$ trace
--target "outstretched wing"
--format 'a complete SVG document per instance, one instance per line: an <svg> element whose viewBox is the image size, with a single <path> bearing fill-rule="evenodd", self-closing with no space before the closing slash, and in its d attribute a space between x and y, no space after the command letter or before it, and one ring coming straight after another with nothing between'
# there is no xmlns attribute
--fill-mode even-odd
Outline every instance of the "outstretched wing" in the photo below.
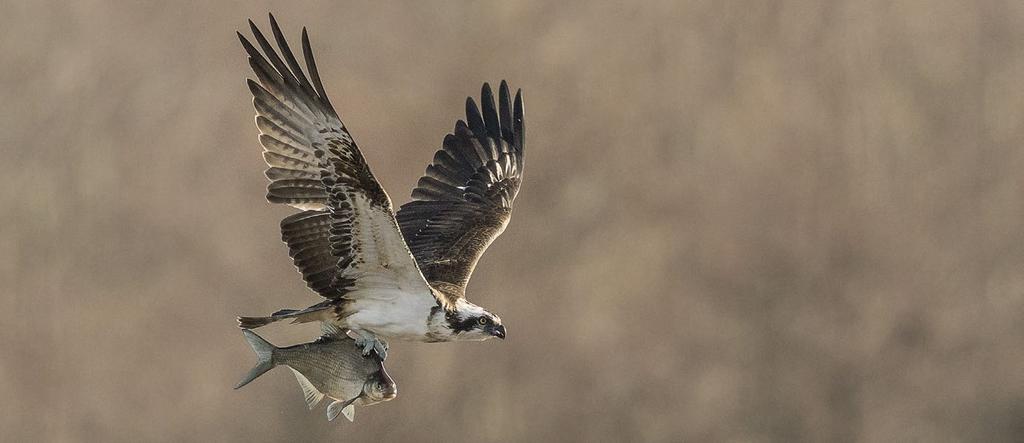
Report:
<svg viewBox="0 0 1024 443"><path fill-rule="evenodd" d="M448 134L412 193L413 201L402 206L397 215L402 232L426 279L434 286L456 296L462 296L475 265L490 243L502 233L510 218L512 205L521 185L525 131L523 117L524 111L521 90L512 102L506 82L502 81L496 108L490 85L484 83L481 94L482 115L472 98L467 98L466 107L467 122L458 121L452 134Z"/></svg>
<svg viewBox="0 0 1024 443"><path fill-rule="evenodd" d="M431 293L403 239L396 222L389 197L375 179L359 150L329 101L319 78L305 28L302 33L303 54L310 77L307 79L271 14L271 28L284 60L250 20L253 34L264 55L239 33L239 37L249 57L249 61L259 81L248 80L257 114L256 120L268 167L266 174L270 181L267 198L270 202L287 204L304 210L281 221L282 235L296 266L309 286L324 297L335 299L361 288L392 288L429 297Z"/></svg>

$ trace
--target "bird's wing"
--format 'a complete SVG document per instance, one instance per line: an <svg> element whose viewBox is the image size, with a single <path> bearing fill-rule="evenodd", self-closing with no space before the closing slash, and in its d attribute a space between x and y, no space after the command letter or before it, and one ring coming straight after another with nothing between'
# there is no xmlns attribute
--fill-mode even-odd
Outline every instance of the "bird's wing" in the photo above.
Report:
<svg viewBox="0 0 1024 443"><path fill-rule="evenodd" d="M256 40L265 55L261 54L243 35L239 36L258 81L248 80L257 114L256 120L268 167L266 174L270 181L267 198L270 202L287 204L304 210L281 221L282 234L295 264L310 287L323 296L331 299L344 297L352 291L365 288L391 288L401 290L388 293L415 293L430 297L432 293L402 237L388 196L374 177L359 150L329 101L319 78L305 28L302 33L303 54L310 76L308 80L271 15L271 27L283 60L254 24L249 22Z"/></svg>
<svg viewBox="0 0 1024 443"><path fill-rule="evenodd" d="M475 265L490 243L503 232L511 216L512 205L521 185L525 131L523 118L524 110L521 91L517 91L514 101L510 98L508 85L502 80L496 106L490 86L484 83L481 95L482 114L471 97L466 100L467 123L459 119L452 133L447 135L412 193L413 201L402 206L397 215L402 232L426 279L438 288L461 297Z"/></svg>

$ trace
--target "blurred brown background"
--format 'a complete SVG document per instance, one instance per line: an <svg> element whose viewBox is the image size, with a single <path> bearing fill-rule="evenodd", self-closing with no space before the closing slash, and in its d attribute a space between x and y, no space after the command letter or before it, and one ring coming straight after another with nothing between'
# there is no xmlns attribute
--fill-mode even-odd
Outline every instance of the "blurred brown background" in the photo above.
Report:
<svg viewBox="0 0 1024 443"><path fill-rule="evenodd" d="M0 146L5 166L0 178L0 427L3 441L257 441L308 440L465 441L1021 441L1024 437L1024 63L1024 3L1017 1L656 2L616 6L591 2L8 2L0 19ZM250 16L265 28L267 10L275 12L291 39L308 25L327 90L396 205L403 204L428 161L482 82L505 80L525 91L528 127L527 174L512 223L476 269L471 298L504 317L510 340L434 345L394 343L388 367L401 386L398 400L358 410L355 423L326 421L323 409L307 411L292 375L279 368L239 392L230 389L256 360L235 326L234 316L314 304L279 241L278 221L292 211L264 202L265 178L245 77L252 75L234 34ZM310 340L316 329L283 325L264 331L278 345Z"/></svg>

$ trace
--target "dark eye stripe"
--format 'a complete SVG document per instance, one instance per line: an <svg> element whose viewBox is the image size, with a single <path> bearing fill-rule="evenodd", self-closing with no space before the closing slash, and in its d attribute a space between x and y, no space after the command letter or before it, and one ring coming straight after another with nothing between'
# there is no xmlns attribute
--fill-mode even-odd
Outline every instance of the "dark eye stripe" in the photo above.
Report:
<svg viewBox="0 0 1024 443"><path fill-rule="evenodd" d="M453 315L451 318L447 318L448 323L455 333L459 333L466 332L472 330L477 329L480 319L479 317L474 318L474 317L467 318L464 320L459 321Z"/></svg>

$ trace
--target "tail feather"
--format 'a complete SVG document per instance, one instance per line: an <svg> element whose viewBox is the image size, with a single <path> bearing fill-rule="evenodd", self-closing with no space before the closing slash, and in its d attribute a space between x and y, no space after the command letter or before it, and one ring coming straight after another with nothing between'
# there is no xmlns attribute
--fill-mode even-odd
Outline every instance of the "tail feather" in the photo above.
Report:
<svg viewBox="0 0 1024 443"><path fill-rule="evenodd" d="M336 301L332 300L327 300L302 310L284 309L275 312L269 316L263 317L238 317L238 324L241 329L255 329L280 320L291 319L293 323L302 323L325 320L327 314L335 307Z"/></svg>
<svg viewBox="0 0 1024 443"><path fill-rule="evenodd" d="M280 318L276 318L273 316L268 316L266 317L238 317L237 319L239 327L245 330L258 328L274 322L280 320Z"/></svg>
<svg viewBox="0 0 1024 443"><path fill-rule="evenodd" d="M243 334L257 356L258 362L249 372L233 389L238 389L244 386L271 369L277 364L274 361L274 352L277 348L252 331L248 330L243 330Z"/></svg>

